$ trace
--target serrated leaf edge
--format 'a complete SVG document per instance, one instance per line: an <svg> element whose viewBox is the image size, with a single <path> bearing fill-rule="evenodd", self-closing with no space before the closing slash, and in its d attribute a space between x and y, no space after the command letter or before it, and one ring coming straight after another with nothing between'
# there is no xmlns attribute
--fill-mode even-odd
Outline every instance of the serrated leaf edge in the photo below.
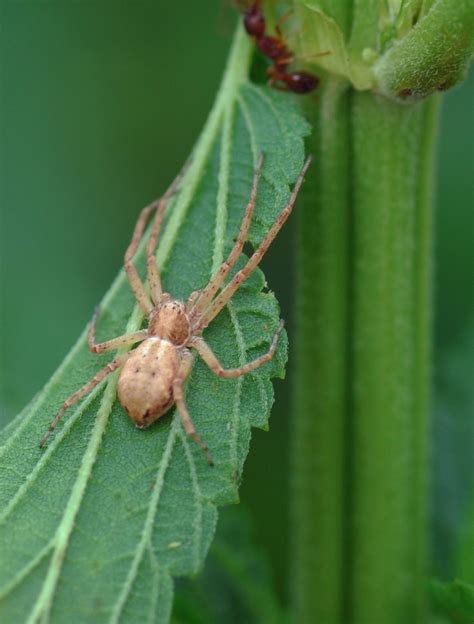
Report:
<svg viewBox="0 0 474 624"><path fill-rule="evenodd" d="M39 595L27 620L27 624L35 624L40 618L47 621L75 519L79 510L116 397L117 372L105 382L105 389L88 444L69 498L51 545L41 551L34 560L36 566L46 555L50 547L54 548L48 570ZM227 111L232 111L238 89L246 78L250 47L242 45L243 31L239 29L229 56L228 67L234 65L236 69L226 72L214 106L197 144L182 192L174 206L157 255L159 264L164 267L178 236L180 227L185 218L208 156L220 129L221 116ZM164 481L164 477L175 441L180 422L175 414L163 456L168 461L160 463L156 484L149 503L141 541L118 601L110 620L111 624L118 622L147 545ZM37 404L0 450L0 456L30 421L39 408L43 398L61 374L61 370L74 357L84 333L44 389ZM142 313L136 305L127 326L127 333L135 331L140 327L143 319ZM106 298L109 299L125 278L121 273L114 283ZM226 211L225 198L221 194L220 212ZM230 117L227 121L229 132L227 136L228 150L230 139ZM188 460L191 455L186 441L184 445ZM44 464L49 456L45 454L38 463ZM226 177L219 179L219 187L228 178L229 170ZM23 569L26 575L32 569L31 565ZM247 59L242 53L242 47L247 48ZM226 225L219 223L219 230ZM227 215L221 214L221 220ZM218 256L214 254L216 264ZM221 258L223 252L222 241Z"/></svg>

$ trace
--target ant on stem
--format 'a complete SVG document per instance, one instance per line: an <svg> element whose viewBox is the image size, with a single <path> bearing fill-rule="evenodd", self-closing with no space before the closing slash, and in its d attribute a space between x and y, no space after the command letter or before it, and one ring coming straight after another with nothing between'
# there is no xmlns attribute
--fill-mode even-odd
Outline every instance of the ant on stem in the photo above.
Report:
<svg viewBox="0 0 474 624"><path fill-rule="evenodd" d="M317 88L320 82L318 77L308 72L300 71L288 72L288 65L294 61L294 55L288 48L284 37L281 31L280 25L285 15L276 26L276 36L265 35L266 25L265 18L261 10L262 0L255 0L244 13L243 22L247 33L255 39L258 49L271 60L272 64L267 71L270 86L300 94L306 94Z"/></svg>

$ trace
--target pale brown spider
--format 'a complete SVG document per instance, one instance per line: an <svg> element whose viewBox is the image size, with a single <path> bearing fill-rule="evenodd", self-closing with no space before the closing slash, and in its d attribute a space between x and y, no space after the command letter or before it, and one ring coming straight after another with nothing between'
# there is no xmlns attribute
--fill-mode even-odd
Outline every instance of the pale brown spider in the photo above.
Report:
<svg viewBox="0 0 474 624"><path fill-rule="evenodd" d="M235 378L255 370L273 357L283 325L282 320L274 334L269 351L253 361L238 368L224 369L211 349L201 336L202 332L224 307L236 291L259 263L273 240L290 215L311 159L306 160L287 203L259 246L241 270L216 294L241 254L250 227L263 161L263 153L259 158L254 176L250 197L235 244L227 259L203 289L193 292L186 303L175 300L169 293L163 293L155 253L158 236L168 201L178 186L180 175L162 198L143 209L136 224L131 242L125 254L125 268L131 288L139 305L148 319L148 328L101 343L94 342L99 309L95 312L88 334L88 347L94 353L101 353L141 343L136 349L119 355L102 369L87 383L66 400L40 442L41 448L45 444L49 435L55 428L66 410L88 393L108 375L123 366L118 382L118 398L125 409L138 428L145 428L166 413L175 402L185 430L203 450L209 463L213 463L208 449L196 432L186 405L183 390L184 383L191 370L193 359L189 348L195 349L213 372L222 378ZM147 220L152 210L156 210L146 250L149 295L132 261L144 231Z"/></svg>

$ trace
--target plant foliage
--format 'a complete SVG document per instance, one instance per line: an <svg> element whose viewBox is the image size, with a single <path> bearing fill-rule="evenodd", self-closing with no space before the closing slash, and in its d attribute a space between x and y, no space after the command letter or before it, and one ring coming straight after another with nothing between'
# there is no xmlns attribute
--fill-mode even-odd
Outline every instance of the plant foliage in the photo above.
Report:
<svg viewBox="0 0 474 624"><path fill-rule="evenodd" d="M455 624L471 624L474 618L474 586L459 580L456 580L450 583L442 583L438 581L432 581L430 586L432 602L437 612L449 618L449 621Z"/></svg>
<svg viewBox="0 0 474 624"><path fill-rule="evenodd" d="M219 380L197 359L187 387L187 401L195 426L210 448L217 466L210 468L200 450L187 437L174 410L147 431L137 431L116 399L117 375L113 375L68 412L44 451L38 448L39 439L64 399L88 380L111 357L88 354L83 334L42 392L0 436L0 552L0 621L5 622L167 622L171 612L174 576L196 573L201 567L214 534L217 518L217 506L236 502L242 467L249 448L251 426L266 428L273 399L271 377L283 377L287 344L283 334L273 361L252 374L236 380ZM166 291L184 300L192 291L205 285L225 256L236 235L249 195L254 166L261 150L266 157L250 240L255 247L282 208L303 162L303 137L309 130L291 97L254 86L246 80L251 46L240 31L235 40L221 90L194 152L181 191L171 205L157 255ZM238 366L266 351L280 316L275 295L264 290L265 278L258 269L204 334L224 366ZM99 341L139 328L143 320L135 305L124 276L121 272L102 302Z"/></svg>

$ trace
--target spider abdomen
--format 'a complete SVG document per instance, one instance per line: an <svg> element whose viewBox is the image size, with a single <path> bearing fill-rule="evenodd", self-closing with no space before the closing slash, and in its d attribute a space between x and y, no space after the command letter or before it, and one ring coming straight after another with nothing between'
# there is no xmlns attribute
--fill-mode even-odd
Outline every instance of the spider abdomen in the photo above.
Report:
<svg viewBox="0 0 474 624"><path fill-rule="evenodd" d="M174 401L173 392L173 382L176 377L181 361L180 350L168 340L157 337L150 337L134 350L125 364L121 372L118 384L118 397L125 410L138 427L145 428L168 411Z"/></svg>
<svg viewBox="0 0 474 624"><path fill-rule="evenodd" d="M142 343L130 352L119 352L114 359L96 373L93 378L66 399L39 444L42 448L66 411L116 370L122 368L118 383L118 396L122 405L137 426L143 429L161 417L175 403L185 431L205 453L208 463L213 464L209 449L197 433L186 405L184 384L192 369L193 361L190 349L196 350L211 370L221 378L235 378L247 375L273 358L283 326L281 321L273 336L270 348L266 353L237 368L225 369L201 335L203 331L229 302L233 295L257 267L270 245L290 214L312 158L306 160L287 203L246 264L226 284L226 278L239 259L250 228L263 162L263 154L260 154L254 176L250 196L235 243L227 258L215 272L206 286L193 292L185 303L174 299L170 294L163 292L155 252L158 235L168 200L175 191L180 175L161 200L146 207L141 212L125 255L125 268L131 288L139 306L148 319L148 328L132 332L101 343L95 341L98 311L94 314L87 337L89 350L95 353L104 353ZM148 289L142 282L132 261L152 210L157 210L146 249L147 261ZM264 17L259 15L261 1L256 0L247 14L251 22L250 29L254 37L261 37L258 28L265 27ZM302 72L287 73L285 67L275 80L292 80L296 77L308 77Z"/></svg>

